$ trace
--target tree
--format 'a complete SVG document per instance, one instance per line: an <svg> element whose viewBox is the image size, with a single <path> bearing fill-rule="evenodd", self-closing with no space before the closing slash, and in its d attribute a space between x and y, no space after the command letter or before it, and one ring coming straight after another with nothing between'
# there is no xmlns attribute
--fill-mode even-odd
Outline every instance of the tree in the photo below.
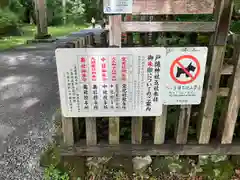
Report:
<svg viewBox="0 0 240 180"><path fill-rule="evenodd" d="M82 1L85 5L85 13L86 21L89 22L90 22L92 17L93 17L97 20L99 20L103 18L103 0L90 0L92 1L86 0L82 0Z"/></svg>
<svg viewBox="0 0 240 180"><path fill-rule="evenodd" d="M47 14L46 3L46 1L44 0L35 0L35 9L36 13L37 27L37 33L36 37L38 40L38 38L40 39L47 38L49 37L48 32Z"/></svg>

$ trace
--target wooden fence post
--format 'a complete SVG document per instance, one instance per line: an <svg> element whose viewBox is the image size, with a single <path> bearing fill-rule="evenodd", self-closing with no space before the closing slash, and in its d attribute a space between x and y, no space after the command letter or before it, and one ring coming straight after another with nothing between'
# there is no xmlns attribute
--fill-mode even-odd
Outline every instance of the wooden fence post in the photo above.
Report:
<svg viewBox="0 0 240 180"><path fill-rule="evenodd" d="M109 17L109 45L112 46L116 46L121 47L121 28L120 30L121 22L121 15L113 15ZM119 117L110 117L109 120L109 143L112 144L119 144L119 131L120 127Z"/></svg>
<svg viewBox="0 0 240 180"><path fill-rule="evenodd" d="M180 114L178 119L178 123L175 124L177 124L176 135L176 143L179 144L185 144L187 143L188 135L189 124L191 112L191 105L181 105L180 108Z"/></svg>
<svg viewBox="0 0 240 180"><path fill-rule="evenodd" d="M62 116L62 126L63 138L64 144L66 144L68 146L72 146L74 143L74 139L73 124L73 119L71 118L67 118Z"/></svg>
<svg viewBox="0 0 240 180"><path fill-rule="evenodd" d="M220 119L218 133L219 131L219 136L223 136L221 138L221 143L224 144L228 144L232 143L233 135L234 135L234 131L238 115L239 108L240 102L240 37L239 35L235 35L234 40L234 52L233 57L232 57L235 62L234 66L233 77L230 87L230 91L225 105Z"/></svg>
<svg viewBox="0 0 240 180"><path fill-rule="evenodd" d="M208 61L211 60L210 66L208 74L208 78L206 82L206 87L205 91L206 91L203 101L201 105L201 108L199 116L198 133L198 140L200 144L204 144L209 143L212 126L213 119L215 106L217 98L217 93L219 88L219 84L221 72L222 65L225 53L225 49L228 32L233 8L233 0L220 0L216 2L217 12L217 16L216 20L217 22L216 31L213 37L213 45L214 46L210 45L209 50L209 54L211 54L211 59L208 59Z"/></svg>

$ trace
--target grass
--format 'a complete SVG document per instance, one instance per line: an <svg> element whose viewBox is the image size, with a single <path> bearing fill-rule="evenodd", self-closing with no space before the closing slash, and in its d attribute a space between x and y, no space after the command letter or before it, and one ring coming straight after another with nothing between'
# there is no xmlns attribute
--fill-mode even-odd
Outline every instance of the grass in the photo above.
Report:
<svg viewBox="0 0 240 180"><path fill-rule="evenodd" d="M27 40L29 40L33 39L35 34L36 34L36 26L32 25L25 25L21 27L22 35L20 36L9 36L0 38L0 50L4 50L8 49L13 48L20 45L25 44ZM79 31L78 30L88 27L85 25L68 25L64 26L59 26L51 27L53 26L48 27L48 31L52 36L53 37L63 36L75 31Z"/></svg>

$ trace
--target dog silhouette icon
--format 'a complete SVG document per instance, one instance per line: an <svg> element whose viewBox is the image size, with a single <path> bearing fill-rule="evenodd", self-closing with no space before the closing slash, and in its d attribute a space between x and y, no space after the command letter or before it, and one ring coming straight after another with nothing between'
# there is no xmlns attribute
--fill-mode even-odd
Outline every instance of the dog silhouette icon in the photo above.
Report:
<svg viewBox="0 0 240 180"><path fill-rule="evenodd" d="M181 67L177 67L177 71L176 76L178 78L182 75L180 74L185 74L186 78L187 76L188 78L191 71L194 72L196 68L196 67L192 65L192 62L186 67L185 68L186 71L184 71Z"/></svg>

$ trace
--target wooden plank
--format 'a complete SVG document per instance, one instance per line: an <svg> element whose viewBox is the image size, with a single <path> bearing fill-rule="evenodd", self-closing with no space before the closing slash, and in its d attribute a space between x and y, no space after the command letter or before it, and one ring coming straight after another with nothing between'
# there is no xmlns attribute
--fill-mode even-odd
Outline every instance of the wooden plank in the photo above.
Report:
<svg viewBox="0 0 240 180"><path fill-rule="evenodd" d="M234 66L233 65L225 64L224 63L221 73L221 75L230 75L234 72L233 71Z"/></svg>
<svg viewBox="0 0 240 180"><path fill-rule="evenodd" d="M128 144L110 145L107 143L101 143L97 145L93 146L88 146L80 144L66 149L61 149L61 155L68 156L119 156L117 155L126 156L145 156L146 154L151 156L168 155L204 155L208 154L215 155L240 155L240 143L226 144L215 143L205 144L200 144L196 143L190 144L175 144L172 142L168 142L170 143L155 145L157 144Z"/></svg>
<svg viewBox="0 0 240 180"><path fill-rule="evenodd" d="M131 122L132 138L132 144L141 144L142 140L143 117L132 117ZM133 42L133 33L128 33L127 38L127 42L130 47L134 45L132 44L137 42ZM143 34L140 34L140 46L143 47L145 46L145 33L141 33ZM139 16L138 19L140 21L146 20L146 16ZM127 18L131 21L133 17L131 15L131 18Z"/></svg>
<svg viewBox="0 0 240 180"><path fill-rule="evenodd" d="M80 41L80 46L78 47L82 47L86 44L85 39L86 38L81 38Z"/></svg>
<svg viewBox="0 0 240 180"><path fill-rule="evenodd" d="M121 15L113 15L109 17L109 46L116 46L121 47L121 31L120 27L121 21ZM119 144L119 137L120 121L119 117L110 117L109 120L109 144Z"/></svg>
<svg viewBox="0 0 240 180"><path fill-rule="evenodd" d="M229 88L219 88L218 91L218 96L223 96L224 97L228 96L229 92Z"/></svg>
<svg viewBox="0 0 240 180"><path fill-rule="evenodd" d="M120 29L121 21L121 15L111 15L109 18L109 45L112 46L117 46L121 47L121 27Z"/></svg>
<svg viewBox="0 0 240 180"><path fill-rule="evenodd" d="M93 145L97 144L97 137L96 122L96 118L92 117L87 117L89 118L85 118L86 132L86 144L89 145Z"/></svg>
<svg viewBox="0 0 240 180"><path fill-rule="evenodd" d="M176 139L176 143L179 144L183 144L187 143L188 133L189 124L191 113L191 105L181 105L180 108L180 113L177 125L176 134L175 133Z"/></svg>
<svg viewBox="0 0 240 180"><path fill-rule="evenodd" d="M74 48L78 48L78 40L77 39L73 41L74 47Z"/></svg>
<svg viewBox="0 0 240 180"><path fill-rule="evenodd" d="M78 141L80 138L80 132L81 134L80 129L80 125L79 121L82 119L78 118L73 118L73 124L74 128L73 126L74 131L74 135L75 141Z"/></svg>
<svg viewBox="0 0 240 180"><path fill-rule="evenodd" d="M142 140L142 131L143 121L143 117L132 117L131 123L132 135L132 144L141 144Z"/></svg>
<svg viewBox="0 0 240 180"><path fill-rule="evenodd" d="M165 140L165 131L166 127L167 113L167 106L164 105L163 107L163 111L161 116L159 116L155 117L154 128L153 126L154 132L154 144L163 144Z"/></svg>
<svg viewBox="0 0 240 180"><path fill-rule="evenodd" d="M101 33L100 38L100 44L99 45L104 47L108 47L108 39L107 41L108 37L108 33L105 29L104 33Z"/></svg>
<svg viewBox="0 0 240 180"><path fill-rule="evenodd" d="M233 79L232 83L231 84L228 98L226 102L226 105L224 109L220 119L223 121L219 123L221 128L219 128L218 132L219 132L221 136L222 134L221 143L225 144L229 144L232 142L235 126L237 120L239 108L240 100L240 47L240 38L238 35L238 42L236 42L234 50L235 50L233 57L233 59L236 59L236 63L234 68Z"/></svg>
<svg viewBox="0 0 240 180"><path fill-rule="evenodd" d="M109 144L119 144L119 132L120 126L119 117L110 117L109 120Z"/></svg>
<svg viewBox="0 0 240 180"><path fill-rule="evenodd" d="M217 10L217 28L216 32L212 41L214 45L222 45L220 46L209 47L210 54L212 54L212 58L208 74L208 78L206 82L206 91L205 96L201 105L201 110L199 115L198 128L198 137L199 143L208 143L210 138L215 107L217 96L222 65L225 53L225 45L227 37L227 33L229 28L229 24L231 17L233 5L232 7L232 0L221 0L223 1L218 1L219 5L217 5L218 9Z"/></svg>
<svg viewBox="0 0 240 180"><path fill-rule="evenodd" d="M215 41L214 44L217 45L225 45L227 41L228 37L229 29L230 24L233 10L234 2L233 0L219 0L218 3L223 2L220 4L220 8L219 15L217 18L217 26L214 41Z"/></svg>
<svg viewBox="0 0 240 180"><path fill-rule="evenodd" d="M85 43L85 38L83 37L81 37L77 39L77 48L83 47Z"/></svg>
<svg viewBox="0 0 240 180"><path fill-rule="evenodd" d="M213 14L214 0L133 0L133 14L148 14L146 15L153 14Z"/></svg>
<svg viewBox="0 0 240 180"><path fill-rule="evenodd" d="M64 144L68 146L72 146L74 143L73 128L73 119L71 118L63 117L62 115L62 126L63 138Z"/></svg>
<svg viewBox="0 0 240 180"><path fill-rule="evenodd" d="M209 80L207 85L206 92L204 99L202 102L200 111L199 115L198 134L199 143L207 143L209 142L212 126L212 124L217 96L217 92L219 91L219 86L220 74L219 70L221 69L221 65L225 52L225 47L223 46L215 46L213 48L212 65L210 69Z"/></svg>
<svg viewBox="0 0 240 180"><path fill-rule="evenodd" d="M154 140L154 144L163 144L165 141L165 137L166 125L168 110L168 106L164 105L163 104L162 115L159 117L155 117L154 127L153 128ZM156 16L155 18L154 16L154 21L158 21L167 20L169 19L166 17ZM155 39L156 41L158 36L165 37L166 35L166 34L162 32L163 33L153 33L156 35Z"/></svg>
<svg viewBox="0 0 240 180"><path fill-rule="evenodd" d="M130 22L126 21L128 22L122 22L121 25L122 32L164 32L168 31L173 32L214 32L215 30L216 23L214 22L173 22L169 21L163 22L151 22L145 21L147 22L140 21L142 22L134 21Z"/></svg>

